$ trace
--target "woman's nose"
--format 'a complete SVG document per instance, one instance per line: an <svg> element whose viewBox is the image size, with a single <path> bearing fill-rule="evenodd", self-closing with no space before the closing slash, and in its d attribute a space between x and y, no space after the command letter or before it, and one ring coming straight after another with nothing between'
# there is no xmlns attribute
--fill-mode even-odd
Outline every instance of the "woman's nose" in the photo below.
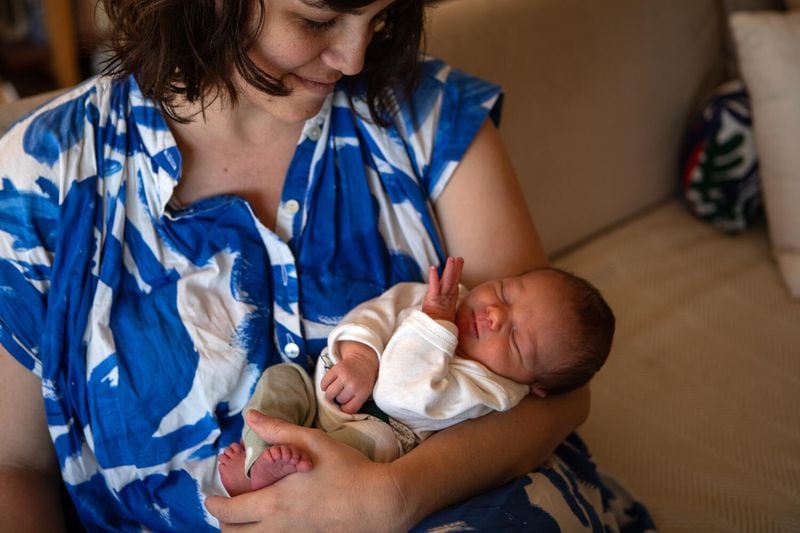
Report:
<svg viewBox="0 0 800 533"><path fill-rule="evenodd" d="M322 59L329 67L338 71L345 75L353 76L359 73L363 70L366 49L371 40L373 31L371 26L356 30L346 29L336 36L327 48L322 54Z"/></svg>

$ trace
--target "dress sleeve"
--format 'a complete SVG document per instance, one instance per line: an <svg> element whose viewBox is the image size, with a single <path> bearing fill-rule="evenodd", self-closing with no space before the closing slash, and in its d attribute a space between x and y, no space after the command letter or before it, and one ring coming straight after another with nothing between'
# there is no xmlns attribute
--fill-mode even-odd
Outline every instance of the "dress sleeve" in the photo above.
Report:
<svg viewBox="0 0 800 533"><path fill-rule="evenodd" d="M40 345L47 320L48 297L54 256L60 228L59 219L61 192L64 180L57 177L67 175L64 153L74 139L77 129L72 127L74 121L82 121L71 113L80 103L71 108L69 101L63 104L51 103L16 124L0 140L0 343L9 353L26 367L41 377Z"/></svg>
<svg viewBox="0 0 800 533"><path fill-rule="evenodd" d="M502 91L499 86L456 69L439 59L427 57L422 61L420 82L407 105L400 106L404 123L403 127L414 149L418 173L421 177L430 199L436 201L480 128L488 117L497 125L499 121L502 104Z"/></svg>

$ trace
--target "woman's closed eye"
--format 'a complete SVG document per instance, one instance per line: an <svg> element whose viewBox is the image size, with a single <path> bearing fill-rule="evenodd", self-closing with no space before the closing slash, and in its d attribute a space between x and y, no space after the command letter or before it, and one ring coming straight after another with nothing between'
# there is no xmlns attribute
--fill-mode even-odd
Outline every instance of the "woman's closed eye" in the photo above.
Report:
<svg viewBox="0 0 800 533"><path fill-rule="evenodd" d="M317 32L321 32L331 28L335 26L337 21L336 17L326 20L316 20L303 17L301 20L306 29Z"/></svg>

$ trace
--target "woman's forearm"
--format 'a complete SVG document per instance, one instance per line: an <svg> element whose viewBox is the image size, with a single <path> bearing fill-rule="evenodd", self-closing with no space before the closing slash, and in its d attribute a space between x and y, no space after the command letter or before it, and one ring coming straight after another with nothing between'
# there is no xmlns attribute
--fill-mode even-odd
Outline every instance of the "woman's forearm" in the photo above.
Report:
<svg viewBox="0 0 800 533"><path fill-rule="evenodd" d="M390 471L403 497L406 509L407 524L411 526L435 511L478 493L488 490L527 472L544 462L563 439L586 419L589 411L590 397L588 386L568 394L542 399L528 397L512 410L502 413L494 413L460 424L436 434L406 455L390 464Z"/></svg>
<svg viewBox="0 0 800 533"><path fill-rule="evenodd" d="M64 527L59 491L60 479L58 465L46 422L39 378L24 368L0 346L0 418L7 427L0 435L0 531L62 531Z"/></svg>
<svg viewBox="0 0 800 533"><path fill-rule="evenodd" d="M59 480L58 476L49 476L32 470L0 467L0 531L55 532L64 531L64 521L58 486Z"/></svg>

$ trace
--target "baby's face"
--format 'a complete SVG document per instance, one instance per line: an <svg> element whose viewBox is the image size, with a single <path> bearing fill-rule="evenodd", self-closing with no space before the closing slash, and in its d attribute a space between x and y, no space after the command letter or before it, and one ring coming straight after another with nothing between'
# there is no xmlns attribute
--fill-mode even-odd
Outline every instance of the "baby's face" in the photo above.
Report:
<svg viewBox="0 0 800 533"><path fill-rule="evenodd" d="M564 364L558 360L560 340L569 330L567 317L571 315L565 284L560 275L547 270L531 272L520 276L490 281L478 286L468 293L457 309L455 322L458 329L458 355L481 363L495 373L520 383L535 384L537 375Z"/></svg>

